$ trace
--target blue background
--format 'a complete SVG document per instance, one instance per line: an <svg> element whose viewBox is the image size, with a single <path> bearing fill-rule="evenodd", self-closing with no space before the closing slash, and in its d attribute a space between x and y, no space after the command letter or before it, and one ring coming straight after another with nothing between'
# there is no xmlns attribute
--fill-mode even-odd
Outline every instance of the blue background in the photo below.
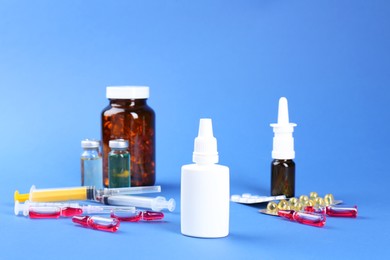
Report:
<svg viewBox="0 0 390 260"><path fill-rule="evenodd" d="M143 258L208 259L219 257L227 259L334 258L362 259L389 256L390 212L387 205L390 176L388 162L389 153L390 43L390 5L388 1L309 1L248 0L240 1L2 1L0 5L0 94L1 123L0 176L0 233L2 237L0 259L20 259L27 256L37 260L43 254L46 259L117 258ZM69 219L49 220L31 220L13 215L13 194L16 189L26 193L33 183L39 188L78 186L80 182L80 140L84 138L100 138L100 113L107 104L104 88L108 85L148 85L151 89L150 105L157 113L157 184L162 186L162 196L174 197L180 205L180 166L191 162L194 138L197 134L199 117L213 118L214 133L218 140L220 163L231 167L231 194L251 193L268 196L270 188L270 166L273 134L269 124L276 122L278 98L285 96L289 99L290 120L298 124L294 134L297 166L296 195L317 191L323 195L330 192L347 204L358 204L360 216L356 219L328 218L325 228L316 228L289 222L278 218L259 214L257 210L265 206L247 206L231 203L230 236L222 239L199 239L180 235L180 206L172 213L167 213L164 223L124 223L116 234L76 228Z"/></svg>

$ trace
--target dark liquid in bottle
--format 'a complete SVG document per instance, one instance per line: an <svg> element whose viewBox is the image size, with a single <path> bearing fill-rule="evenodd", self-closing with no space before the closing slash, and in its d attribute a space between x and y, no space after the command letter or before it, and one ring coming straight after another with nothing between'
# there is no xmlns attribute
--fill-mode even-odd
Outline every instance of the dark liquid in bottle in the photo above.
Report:
<svg viewBox="0 0 390 260"><path fill-rule="evenodd" d="M293 160L288 160L274 159L271 164L271 195L273 196L280 195L284 195L289 198L295 196L295 164Z"/></svg>

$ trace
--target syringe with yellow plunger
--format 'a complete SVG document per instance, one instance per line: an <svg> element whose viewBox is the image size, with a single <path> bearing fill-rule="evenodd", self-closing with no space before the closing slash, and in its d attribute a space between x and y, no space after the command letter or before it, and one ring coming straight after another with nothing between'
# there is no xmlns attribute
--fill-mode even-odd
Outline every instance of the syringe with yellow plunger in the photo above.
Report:
<svg viewBox="0 0 390 260"><path fill-rule="evenodd" d="M154 193L161 192L161 186L143 186L137 187L115 188L111 188L97 189L92 186L73 187L65 188L39 189L37 190L34 185L30 188L30 193L25 194L21 194L16 190L14 194L14 200L16 201L23 202L27 200L34 202L53 202L57 201L80 200L89 200L100 201L103 196L107 196L127 194L135 194Z"/></svg>

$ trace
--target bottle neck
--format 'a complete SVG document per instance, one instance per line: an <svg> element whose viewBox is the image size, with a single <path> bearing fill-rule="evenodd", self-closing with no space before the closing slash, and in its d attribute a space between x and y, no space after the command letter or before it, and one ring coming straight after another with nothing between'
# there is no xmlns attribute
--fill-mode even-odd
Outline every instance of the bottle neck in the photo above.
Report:
<svg viewBox="0 0 390 260"><path fill-rule="evenodd" d="M81 156L85 158L93 158L100 157L101 155L98 148L83 148L83 152L82 152Z"/></svg>
<svg viewBox="0 0 390 260"><path fill-rule="evenodd" d="M195 164L200 166L204 166L215 165L218 163L210 162L192 162Z"/></svg>
<svg viewBox="0 0 390 260"><path fill-rule="evenodd" d="M295 160L293 159L283 159L273 158L273 161L281 161L288 162L292 162Z"/></svg>
<svg viewBox="0 0 390 260"><path fill-rule="evenodd" d="M86 152L98 152L99 150L99 148L98 147L95 147L91 148L84 148L82 149Z"/></svg>
<svg viewBox="0 0 390 260"><path fill-rule="evenodd" d="M128 147L124 148L111 148L111 151L114 152L126 152L128 148Z"/></svg>
<svg viewBox="0 0 390 260"><path fill-rule="evenodd" d="M142 106L147 105L147 99L109 99L111 107L131 107Z"/></svg>

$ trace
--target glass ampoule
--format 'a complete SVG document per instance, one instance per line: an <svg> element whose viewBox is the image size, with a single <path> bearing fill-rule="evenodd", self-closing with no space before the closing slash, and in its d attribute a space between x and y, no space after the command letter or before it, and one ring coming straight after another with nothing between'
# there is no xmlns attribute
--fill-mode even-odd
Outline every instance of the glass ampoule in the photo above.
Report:
<svg viewBox="0 0 390 260"><path fill-rule="evenodd" d="M72 219L73 222L78 224L86 228L88 228L103 231L112 232L116 232L118 229L120 225L120 221L118 219L114 218L110 218L98 216L74 216Z"/></svg>

